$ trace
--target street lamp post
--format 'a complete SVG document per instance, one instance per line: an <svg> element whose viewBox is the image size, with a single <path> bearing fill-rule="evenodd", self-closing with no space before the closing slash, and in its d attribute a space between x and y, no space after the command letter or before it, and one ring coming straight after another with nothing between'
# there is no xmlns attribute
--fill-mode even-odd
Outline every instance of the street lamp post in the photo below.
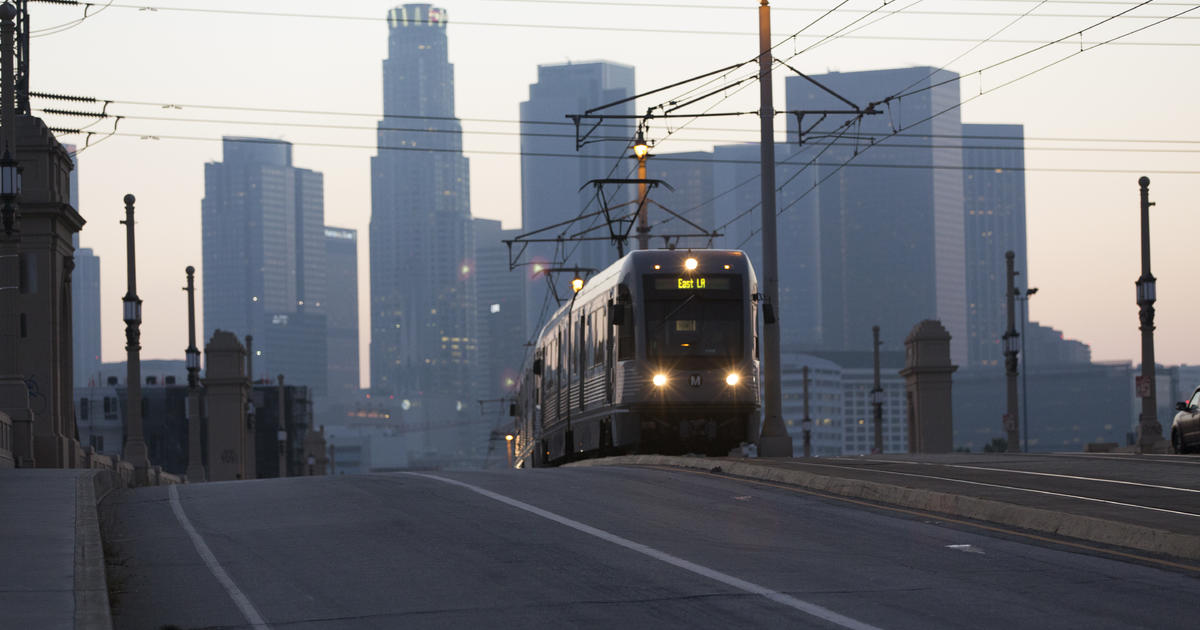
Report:
<svg viewBox="0 0 1200 630"><path fill-rule="evenodd" d="M279 477L282 478L287 477L287 440L288 434L286 426L285 399L284 376L282 373L277 376L278 384L278 428L277 432Z"/></svg>
<svg viewBox="0 0 1200 630"><path fill-rule="evenodd" d="M639 127L633 148L635 157L638 161L638 210L637 215L638 225L637 229L638 249L643 250L649 249L649 232L647 200L646 171L646 160L649 150L649 146L645 141L643 130Z"/></svg>
<svg viewBox="0 0 1200 630"><path fill-rule="evenodd" d="M809 375L809 368L807 365L802 368L803 386L803 404L804 414L802 422L803 440L803 457L807 458L811 457L811 433L812 421L810 417L810 408L809 404L810 398L809 388L810 384Z"/></svg>
<svg viewBox="0 0 1200 630"><path fill-rule="evenodd" d="M127 349L127 389L126 434L123 457L134 466L136 483L143 486L149 482L149 459L143 431L140 361L140 331L142 302L136 292L136 281L134 215L135 196L127 193L124 198L126 218L122 223L126 226L127 248L127 292L123 298L123 318L126 324Z"/></svg>
<svg viewBox="0 0 1200 630"><path fill-rule="evenodd" d="M1023 295L1016 296L1022 305L1022 314L1020 336L1021 341L1020 356L1021 379L1022 379L1020 396L1022 404L1023 422L1022 434L1023 444L1023 452L1029 453L1029 420L1027 382L1028 369L1027 364L1027 354L1025 348L1025 340L1026 336L1025 325L1028 319L1028 303L1029 297L1037 293L1038 288L1028 288Z"/></svg>
<svg viewBox="0 0 1200 630"><path fill-rule="evenodd" d="M1015 286L1015 277L1017 273L1014 269L1015 252L1010 250L1005 253L1006 265L1006 295L1007 329L1003 336L1007 384L1007 411L1004 416L1004 427L1006 431L1007 452L1018 452L1020 448L1018 413L1018 388L1017 381L1018 371L1019 335L1015 329L1014 300L1018 292Z"/></svg>
<svg viewBox="0 0 1200 630"><path fill-rule="evenodd" d="M186 352L188 379L187 409L189 450L187 477L190 484L206 481L206 472L202 461L201 438L201 421L199 397L200 352L196 346L195 327L194 283L194 267L188 266L185 270L188 285L183 289L187 292L188 304L188 325L189 343Z"/></svg>
<svg viewBox="0 0 1200 630"><path fill-rule="evenodd" d="M879 338L881 328L877 325L872 327L873 333L873 370L874 384L871 393L871 402L873 409L873 426L874 436L872 453L879 454L884 453L883 440L883 429L882 408L884 400L884 392L881 386L880 365L880 348L882 344Z"/></svg>
<svg viewBox="0 0 1200 630"><path fill-rule="evenodd" d="M1149 208L1155 204L1149 201L1149 178L1144 176L1138 179L1140 190L1141 248L1141 275L1136 282L1142 347L1142 372L1137 394L1142 398L1142 409L1138 426L1138 448L1141 453L1151 452L1155 444L1162 439L1162 428L1157 419L1157 403L1155 377L1155 358L1153 337L1156 294L1156 278L1151 274L1150 255Z"/></svg>

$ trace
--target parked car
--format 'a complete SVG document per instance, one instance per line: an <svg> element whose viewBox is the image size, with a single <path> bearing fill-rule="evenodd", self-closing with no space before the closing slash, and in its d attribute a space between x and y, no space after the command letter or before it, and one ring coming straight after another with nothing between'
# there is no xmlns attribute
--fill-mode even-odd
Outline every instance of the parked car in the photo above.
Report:
<svg viewBox="0 0 1200 630"><path fill-rule="evenodd" d="M1198 387L1189 400L1177 403L1176 407L1178 411L1174 418L1171 428L1171 440L1173 448L1176 453L1186 453L1194 451L1200 451L1200 387Z"/></svg>

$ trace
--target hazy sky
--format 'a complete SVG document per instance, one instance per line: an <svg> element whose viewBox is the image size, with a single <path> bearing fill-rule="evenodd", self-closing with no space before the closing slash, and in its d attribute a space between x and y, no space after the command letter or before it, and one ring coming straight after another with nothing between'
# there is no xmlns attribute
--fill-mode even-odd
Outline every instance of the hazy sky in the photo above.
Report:
<svg viewBox="0 0 1200 630"><path fill-rule="evenodd" d="M1087 48L1198 5L1185 2L1081 2L1074 0L891 0L850 0L776 51L808 74L921 65L942 66L963 74L964 122L1025 124L1026 135L1028 239L1031 285L1041 289L1031 301L1031 317L1091 345L1094 360L1137 360L1140 352L1134 282L1139 272L1138 176L1151 177L1153 269L1158 281L1157 358L1164 363L1200 363L1200 338L1193 326L1200 308L1195 240L1200 230L1195 204L1200 172L1196 68L1200 66L1200 9L1097 48ZM295 142L294 163L324 173L326 223L359 229L361 348L365 384L368 346L367 232L370 214L369 165L381 103L381 63L387 48L386 10L400 3L372 0L312 1L306 0L124 0L65 30L85 9L33 3L32 89L109 99L107 112L124 116L112 138L112 120L97 121L91 147L80 153L80 211L88 222L80 241L102 256L104 360L124 359L120 298L124 291L123 194L137 195L139 294L144 299L143 357L182 359L187 342L184 267L201 263L200 213L204 162L221 159L221 135L257 135ZM667 0L617 3L570 0L448 0L450 57L455 66L457 113L464 121L464 148L471 161L472 213L516 227L520 216L518 103L526 99L538 65L602 59L636 66L639 93L750 58L756 54L757 0ZM714 144L756 140L756 120L748 118L704 118L659 144L658 153L708 149ZM780 1L773 3L773 42L783 41L839 3ZM717 104L714 111L757 110L756 86ZM197 105L317 111L310 115L202 108ZM1068 40L990 69L993 64L1071 34ZM88 119L44 116L54 127L90 124ZM776 109L784 109L783 71L776 73ZM250 15L246 12L307 14L338 17ZM661 101L658 95L638 103L637 112ZM838 37L805 49L859 19ZM67 105L35 99L34 109ZM1064 57L1062 62L1025 78L1019 77ZM72 135L59 139L82 146L85 139ZM652 128L652 140L666 136L660 125Z"/></svg>

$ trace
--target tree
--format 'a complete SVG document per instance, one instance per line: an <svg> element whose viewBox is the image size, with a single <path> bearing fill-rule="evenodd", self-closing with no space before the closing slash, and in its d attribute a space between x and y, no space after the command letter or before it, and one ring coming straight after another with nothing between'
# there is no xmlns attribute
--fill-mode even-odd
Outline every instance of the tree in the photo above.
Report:
<svg viewBox="0 0 1200 630"><path fill-rule="evenodd" d="M983 447L983 451L986 453L1000 453L1007 452L1008 443L1006 439L1001 437L997 437Z"/></svg>

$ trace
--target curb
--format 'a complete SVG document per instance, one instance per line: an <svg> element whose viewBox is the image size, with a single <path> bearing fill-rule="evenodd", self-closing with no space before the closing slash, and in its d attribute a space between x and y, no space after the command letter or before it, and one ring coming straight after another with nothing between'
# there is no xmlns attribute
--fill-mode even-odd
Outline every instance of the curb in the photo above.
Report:
<svg viewBox="0 0 1200 630"><path fill-rule="evenodd" d="M89 474L81 474L76 478L74 576L74 588L75 604L74 627L78 629L95 630L112 630L112 623L107 588L104 559L97 509L98 497L103 498L111 489L112 484L111 475L94 472Z"/></svg>
<svg viewBox="0 0 1200 630"><path fill-rule="evenodd" d="M1171 557L1200 560L1200 536L1184 534L1138 525L967 496L912 488L870 481L848 479L771 466L767 463L721 459L652 455L626 455L571 463L567 466L655 465L707 470L719 467L723 473L752 479L777 482L827 493L1008 526Z"/></svg>

